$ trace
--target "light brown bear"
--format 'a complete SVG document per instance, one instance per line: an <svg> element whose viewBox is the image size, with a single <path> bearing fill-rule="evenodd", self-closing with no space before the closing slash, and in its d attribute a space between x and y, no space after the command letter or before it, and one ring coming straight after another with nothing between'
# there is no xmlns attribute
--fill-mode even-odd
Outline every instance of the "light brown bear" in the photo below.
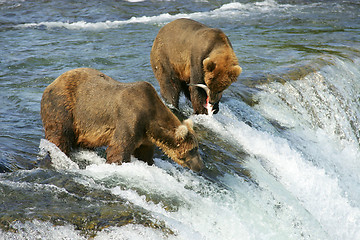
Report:
<svg viewBox="0 0 360 240"><path fill-rule="evenodd" d="M213 109L214 113L217 113L219 109L219 102L222 96L223 91L236 81L242 70L238 63L238 61L228 37L219 29L212 28L190 19L177 19L162 27L155 39L152 48L150 56L152 69L160 85L161 90L161 94L165 100L176 108L178 107L180 93L183 92L187 98L191 100L193 108L195 114L207 114L209 107Z"/></svg>
<svg viewBox="0 0 360 240"><path fill-rule="evenodd" d="M94 69L88 68L78 68L64 73L51 83L44 91L41 102L41 116L45 132L45 138L56 145L67 155L74 147L94 148L102 146L108 146L106 150L108 163L120 163L130 161L131 155L152 165L155 144L159 147L173 160L179 164L199 172L203 167L203 163L198 152L198 143L193 130L191 120L186 120L182 123L163 103L151 84L145 82L121 83Z"/></svg>

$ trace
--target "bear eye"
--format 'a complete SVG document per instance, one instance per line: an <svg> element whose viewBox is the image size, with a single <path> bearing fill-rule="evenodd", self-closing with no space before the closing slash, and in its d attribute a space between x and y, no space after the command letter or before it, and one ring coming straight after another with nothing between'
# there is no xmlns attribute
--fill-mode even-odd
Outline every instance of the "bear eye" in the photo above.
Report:
<svg viewBox="0 0 360 240"><path fill-rule="evenodd" d="M196 147L191 150L189 152L190 155L193 155L197 154L198 151L198 147Z"/></svg>

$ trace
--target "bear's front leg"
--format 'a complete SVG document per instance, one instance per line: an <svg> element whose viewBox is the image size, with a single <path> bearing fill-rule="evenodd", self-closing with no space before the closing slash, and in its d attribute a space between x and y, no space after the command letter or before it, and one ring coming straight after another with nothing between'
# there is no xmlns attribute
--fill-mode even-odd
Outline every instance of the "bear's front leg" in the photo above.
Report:
<svg viewBox="0 0 360 240"><path fill-rule="evenodd" d="M136 114L132 114L128 113L127 116L128 118L133 120L132 122L128 122L119 120L117 124L113 135L110 141L106 150L107 156L107 163L116 163L120 164L124 162L130 162L131 156L135 150L137 143L141 137L139 134L136 134L137 125L136 124L138 121L136 117Z"/></svg>
<svg viewBox="0 0 360 240"><path fill-rule="evenodd" d="M207 109L205 108L206 102L206 91L201 88L195 86L191 86L190 89L190 94L192 106L195 114L207 114Z"/></svg>
<svg viewBox="0 0 360 240"><path fill-rule="evenodd" d="M193 57L192 61L192 65L189 91L190 89L190 101L191 101L194 112L194 114L207 114L207 110L205 107L206 103L207 95L206 91L202 88L194 85L199 84L205 84L203 79L203 75L202 64L199 64L200 60Z"/></svg>
<svg viewBox="0 0 360 240"><path fill-rule="evenodd" d="M110 164L113 163L121 164L124 162L130 162L130 160L131 154L127 151L126 151L119 146L117 145L109 145L107 149L106 150L107 156L107 160L106 162Z"/></svg>

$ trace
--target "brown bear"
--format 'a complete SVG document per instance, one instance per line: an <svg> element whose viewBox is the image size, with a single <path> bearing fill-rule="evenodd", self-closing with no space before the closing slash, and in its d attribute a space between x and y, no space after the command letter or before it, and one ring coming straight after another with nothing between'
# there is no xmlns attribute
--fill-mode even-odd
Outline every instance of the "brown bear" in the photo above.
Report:
<svg viewBox="0 0 360 240"><path fill-rule="evenodd" d="M164 104L151 84L145 82L121 83L94 69L88 68L78 68L64 73L51 83L44 91L41 102L41 116L45 132L45 138L59 147L67 156L73 147L93 148L104 146L108 146L106 150L108 163L120 163L130 161L131 155L152 165L155 145L162 149L170 158L179 164L199 172L203 167L203 163L198 152L198 143L193 130L191 120L186 120L182 123Z"/></svg>
<svg viewBox="0 0 360 240"><path fill-rule="evenodd" d="M219 102L222 96L222 92L229 87L231 83L235 82L242 70L238 63L238 61L228 37L219 29L212 28L190 19L178 19L169 23L161 28L154 41L150 56L152 69L160 85L161 90L161 94L165 100L176 108L178 107L180 93L183 92L187 98L191 100L193 108L195 114L207 114L209 108L213 107L214 114L219 110Z"/></svg>

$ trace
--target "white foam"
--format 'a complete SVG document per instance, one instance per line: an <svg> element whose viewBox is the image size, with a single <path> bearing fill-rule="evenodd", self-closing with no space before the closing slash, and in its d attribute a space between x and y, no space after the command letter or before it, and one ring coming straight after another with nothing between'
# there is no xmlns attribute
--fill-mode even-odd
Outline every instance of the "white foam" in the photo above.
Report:
<svg viewBox="0 0 360 240"><path fill-rule="evenodd" d="M101 161L93 163L84 169L72 170L80 174L76 181L90 188L107 190L134 205L149 211L155 220L163 222L175 235L164 236L163 231L136 225L131 225L120 227L112 227L101 231L95 239L111 239L120 234L126 239L143 239L144 234L150 239L235 239L241 235L243 239L281 239L291 236L297 239L304 233L310 233L314 236L323 236L315 221L309 221L307 216L296 201L288 204L284 199L279 211L275 206L282 200L280 194L276 197L265 183L271 182L271 176L265 180L260 189L246 182L241 177L226 175L217 179L230 189L230 191L204 179L198 175L171 162L155 159L156 166L149 166L144 162L133 159L130 163L125 163L121 165L107 164ZM235 122L225 107L224 111L228 117L222 115L222 119L233 126L228 129L220 122L213 117L205 116L194 117L200 124L208 125L214 130L226 135L229 140L234 141L235 135L240 134L239 127L243 127L241 122ZM85 152L83 156L90 162L89 158L98 157ZM259 179L266 178L265 174L259 173ZM152 198L161 200L153 203ZM295 223L300 226L293 227ZM174 209L169 211L168 207Z"/></svg>
<svg viewBox="0 0 360 240"><path fill-rule="evenodd" d="M136 240L136 239L143 240L149 240L170 239L168 240L177 239L182 239L180 238L175 236L169 235L169 236L165 234L160 230L142 226L143 225L137 225L135 225L131 224L120 227L110 227L103 230L99 233L97 235L94 239L97 240L103 240L101 239L108 240L127 239Z"/></svg>
<svg viewBox="0 0 360 240"><path fill-rule="evenodd" d="M320 72L312 73L297 81L289 82L282 84L273 83L262 87L263 90L259 97L261 103L256 107L265 116L278 122L282 125L289 129L288 139L298 146L316 165L325 170L327 175L337 178L341 187L348 197L351 202L360 202L360 192L352 190L353 186L360 184L360 177L358 173L360 169L358 162L360 155L360 149L358 144L360 121L360 115L358 93L360 90L360 71L358 68L358 61L352 62L345 62L338 59L334 59L334 65L323 68Z"/></svg>
<svg viewBox="0 0 360 240"><path fill-rule="evenodd" d="M55 226L51 223L37 220L33 220L22 223L18 220L11 224L11 227L16 230L16 233L12 232L3 232L0 228L0 238L8 240L25 240L48 239L63 239L82 240L89 239L81 235L80 231L76 230L74 226L68 224L63 226ZM175 239L186 239L177 236L167 235L160 230L139 225L130 224L120 227L112 227L106 228L101 231L92 239L97 240L107 240L130 239L135 240L137 239L142 240Z"/></svg>
<svg viewBox="0 0 360 240"><path fill-rule="evenodd" d="M232 113L223 107L221 111L225 114L216 116L211 120L200 115L195 118L198 122L210 128L231 141L236 145L240 145L244 150L255 158L249 161L249 168L252 169L253 161L257 161L261 160L262 164L266 171L275 177L287 191L295 196L299 200L306 210L310 212L323 227L330 236L335 236L336 239L356 239L360 237L360 210L359 205L355 206L349 203L343 190L339 185L337 177L328 175L325 171L304 158L302 154L293 149L287 140L267 133L256 130L241 122L233 120ZM266 184L260 182L260 186ZM335 226L343 226L340 228Z"/></svg>
<svg viewBox="0 0 360 240"><path fill-rule="evenodd" d="M106 161L106 159L101 157L94 151L85 149L81 149L76 151L71 154L71 157L75 159L76 162L83 162L87 165L94 164L104 164Z"/></svg>
<svg viewBox="0 0 360 240"><path fill-rule="evenodd" d="M242 122L224 105L219 114L211 118L202 116L194 117L195 121L211 129L235 146L239 146L250 155L246 162L247 167L251 170L260 187L267 189L273 194L280 193L279 189L284 188L281 194L288 197L293 196L299 201L300 206L310 213L319 224L319 229L323 229L327 235L334 239L360 239L360 208L358 187L360 183L358 159L360 158L358 142L349 121L353 121L354 126L358 124L357 113L358 106L352 102L357 95L359 84L358 70L352 68L352 63L345 64L341 62L331 69L327 69L325 73L314 73L299 81L282 84L274 83L264 86L257 109L270 119L274 119L287 128L279 134L256 130Z"/></svg>
<svg viewBox="0 0 360 240"><path fill-rule="evenodd" d="M12 229L16 229L16 233L12 232L3 232L0 228L0 238L10 240L14 239L15 240L26 240L49 239L66 239L81 240L85 240L86 238L80 235L79 232L74 229L74 226L69 225L61 226L55 226L49 222L44 222L36 220L28 221L23 223L19 221L14 221L11 225Z"/></svg>
<svg viewBox="0 0 360 240"><path fill-rule="evenodd" d="M54 168L64 170L75 169L79 169L79 166L68 157L54 144L45 139L41 139L40 142L39 148L40 150L39 155L44 156L45 156L48 152L51 158L51 163Z"/></svg>
<svg viewBox="0 0 360 240"><path fill-rule="evenodd" d="M277 10L281 10L289 8L294 6L287 4L278 4L276 1L272 0L264 0L266 1L258 2L245 3L235 2L225 4L222 6L217 10L215 11L242 11L262 13L265 12L269 12Z"/></svg>
<svg viewBox="0 0 360 240"><path fill-rule="evenodd" d="M164 222L166 227L173 231L175 235L169 237L176 239L235 239L241 235L243 239L261 239L265 238L280 239L286 236L300 236L302 232L314 232L313 235L319 236L317 230L303 224L297 229L293 229L293 219L304 219L296 216L297 211L291 210L291 204L288 208L283 207L283 215L281 221L274 221L275 214L273 204L262 204L272 198L270 192L263 192L249 184L239 177L227 175L219 181L230 187L231 192L213 183L209 182L196 174L174 164L159 159L155 159L156 166L150 166L133 158L132 162L121 165L99 164L94 164L78 172L95 181L97 187L101 186L134 205L149 211L156 220ZM162 232L140 227L132 231L133 226L118 228L111 228L98 236L112 236L121 229L128 229L130 236L150 231L150 239L161 236ZM152 198L161 200L153 203ZM141 239L134 236L132 239ZM168 207L174 209L169 211Z"/></svg>
<svg viewBox="0 0 360 240"><path fill-rule="evenodd" d="M251 13L267 13L275 11L285 11L294 6L288 5L277 4L274 0L266 0L264 1L245 4L239 3L230 3L222 5L220 8L205 12L181 13L172 15L168 13L164 13L156 16L150 16L132 17L127 20L121 20L98 22L94 22L94 23L82 21L74 22L51 22L27 23L18 25L18 27L22 27L27 28L44 26L48 28L64 28L72 30L100 30L114 28L118 28L124 25L129 24L141 23L148 24L164 24L179 18L190 18L196 20L219 18L243 17Z"/></svg>
<svg viewBox="0 0 360 240"><path fill-rule="evenodd" d="M111 189L112 193L126 199L130 202L145 209L149 210L156 219L164 221L169 228L176 233L176 239L202 239L205 237L208 239L218 239L232 233L241 234L246 237L246 231L241 233L241 221L236 221L237 217L232 215L230 209L215 207L223 204L211 200L210 196L203 197L201 192L208 191L216 195L216 191L210 187L204 186L202 181L189 171L179 171L174 167L170 168L168 172L155 166L148 166L144 163L136 161L136 162L124 164L120 167L116 166L99 166L91 165L84 173L88 176L97 177L97 181L111 177L112 179L121 178L117 181L125 181L126 188L118 186ZM168 212L162 202L156 203L147 200L143 194L139 194L138 189L145 191L150 195L157 195L164 199L172 199L179 204L177 212ZM228 230L226 234L220 227L214 230L213 225L221 225L221 221L218 221L219 214L231 214L233 219L237 223L236 231L230 229L235 226L224 225ZM209 208L213 211L208 212ZM192 213L196 210L197 214Z"/></svg>

